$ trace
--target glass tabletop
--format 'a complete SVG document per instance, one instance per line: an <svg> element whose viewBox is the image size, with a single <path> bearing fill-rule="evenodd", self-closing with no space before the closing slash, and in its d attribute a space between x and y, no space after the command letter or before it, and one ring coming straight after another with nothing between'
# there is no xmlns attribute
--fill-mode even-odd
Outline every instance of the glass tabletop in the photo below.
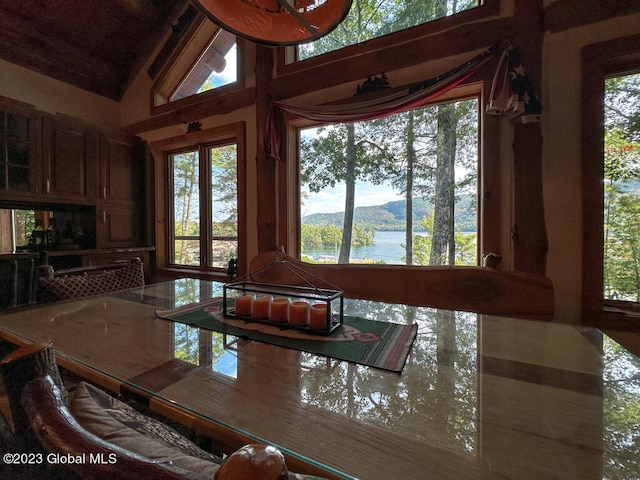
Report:
<svg viewBox="0 0 640 480"><path fill-rule="evenodd" d="M132 290L1 314L0 335L32 342L51 340L61 358L96 371L125 388L135 388L148 393L151 406L166 414L171 405L197 416L199 427L223 427L252 439L273 443L294 457L317 466L340 478L423 478L426 471L436 478L640 478L640 447L637 440L640 423L640 360L598 330L561 324L345 299L345 314L404 324L418 323L418 333L403 372L399 374L202 329L155 317L155 309L174 308L222 295L222 285L188 278Z"/></svg>

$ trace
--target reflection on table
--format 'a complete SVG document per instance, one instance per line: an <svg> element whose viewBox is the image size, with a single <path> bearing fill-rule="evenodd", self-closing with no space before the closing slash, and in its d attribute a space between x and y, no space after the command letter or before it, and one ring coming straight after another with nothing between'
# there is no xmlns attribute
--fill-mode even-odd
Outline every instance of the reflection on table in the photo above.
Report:
<svg viewBox="0 0 640 480"><path fill-rule="evenodd" d="M468 479L490 478L537 479L543 478L590 479L640 477L640 447L636 439L640 421L640 361L597 329L353 300L345 301L345 315L419 325L418 336L401 375L244 339L155 318L155 308L171 308L222 294L220 284L184 279L132 291L17 311L0 316L0 335L17 343L51 339L65 366L94 374L93 379L114 390L132 388L148 393L153 408L191 421L196 427L226 428L247 438L270 441L296 457L322 467L337 477L369 479L409 478Z"/></svg>

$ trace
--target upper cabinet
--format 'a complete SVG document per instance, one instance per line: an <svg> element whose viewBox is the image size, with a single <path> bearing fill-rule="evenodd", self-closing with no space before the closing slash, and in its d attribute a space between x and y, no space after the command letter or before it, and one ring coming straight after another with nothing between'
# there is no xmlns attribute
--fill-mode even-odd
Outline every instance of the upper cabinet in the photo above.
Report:
<svg viewBox="0 0 640 480"><path fill-rule="evenodd" d="M134 137L115 132L105 132L100 137L99 147L100 165L100 202L104 204L131 206L137 204L141 199L143 166L142 162L143 154L141 142L138 137Z"/></svg>
<svg viewBox="0 0 640 480"><path fill-rule="evenodd" d="M70 118L58 115L54 116L45 115L43 119L43 194L47 201L54 201L82 203L89 203L95 199L95 169L97 161L96 132L91 126Z"/></svg>
<svg viewBox="0 0 640 480"><path fill-rule="evenodd" d="M0 98L0 198L21 199L29 200L35 198L39 192L38 186L39 168L38 129L37 117L35 108L9 99Z"/></svg>
<svg viewBox="0 0 640 480"><path fill-rule="evenodd" d="M82 205L95 210L96 247L100 248L138 246L142 244L145 230L144 214L145 164L144 148L140 138L115 130L106 129L63 115L54 115L38 111L33 107L0 96L0 201L36 203L40 206L49 204L72 205Z"/></svg>
<svg viewBox="0 0 640 480"><path fill-rule="evenodd" d="M100 160L97 242L99 248L136 245L140 245L142 241L143 229L143 194L144 188L143 177L144 169L142 145L139 138L125 135L118 132L101 132L99 140L99 156Z"/></svg>

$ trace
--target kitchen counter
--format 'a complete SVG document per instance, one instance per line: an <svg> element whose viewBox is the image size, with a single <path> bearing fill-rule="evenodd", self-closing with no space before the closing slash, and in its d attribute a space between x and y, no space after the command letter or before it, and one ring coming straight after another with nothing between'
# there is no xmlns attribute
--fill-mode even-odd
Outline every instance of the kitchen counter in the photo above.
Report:
<svg viewBox="0 0 640 480"><path fill-rule="evenodd" d="M93 254L102 254L154 251L156 247L150 246L142 246L126 247L112 248L90 249L85 249L69 246L67 247L61 246L50 249L22 249L4 252L0 252L0 257L7 257L13 255L38 255L43 252L46 252L50 256L78 255Z"/></svg>

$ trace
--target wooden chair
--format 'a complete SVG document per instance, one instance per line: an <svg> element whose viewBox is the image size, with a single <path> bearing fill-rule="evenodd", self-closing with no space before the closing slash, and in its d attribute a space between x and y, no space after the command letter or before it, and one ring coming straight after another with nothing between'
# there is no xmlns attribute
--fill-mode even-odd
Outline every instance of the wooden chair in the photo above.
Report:
<svg viewBox="0 0 640 480"><path fill-rule="evenodd" d="M16 349L0 361L0 370L9 400L15 435L11 437L13 443L5 444L3 452L42 454L46 458L74 459L55 465L44 462L27 472L10 472L8 478L31 478L59 480L81 479L86 478L112 480L134 480L145 478L160 480L251 480L256 479L271 480L304 479L308 476L288 474L283 454L273 446L258 444L248 445L231 454L225 462L220 459L213 475L206 475L200 471L187 470L165 459L148 457L122 447L87 431L73 415L68 405L68 396L55 360L55 355L51 343L40 343ZM182 448L190 441L182 437L175 443ZM153 429L156 434L159 426L156 422ZM153 437L149 437L147 442L153 442ZM110 439L118 437L115 433Z"/></svg>
<svg viewBox="0 0 640 480"><path fill-rule="evenodd" d="M334 264L330 265L308 264L286 256L285 261L295 268L299 268L323 281L335 286L344 291L345 297L438 308L442 309L467 311L485 314L516 316L522 318L551 319L554 311L554 298L553 285L548 277L520 272L504 271L485 266L453 267L428 267L391 265ZM251 261L250 268L252 280L260 282L297 285L304 285L303 281L283 264L276 261L276 254L282 259L282 253L268 250L258 255Z"/></svg>
<svg viewBox="0 0 640 480"><path fill-rule="evenodd" d="M38 303L44 303L94 295L144 286L144 268L142 259L135 257L129 263L124 265L120 264L74 268L55 271L48 265L40 265L40 277L38 285Z"/></svg>

